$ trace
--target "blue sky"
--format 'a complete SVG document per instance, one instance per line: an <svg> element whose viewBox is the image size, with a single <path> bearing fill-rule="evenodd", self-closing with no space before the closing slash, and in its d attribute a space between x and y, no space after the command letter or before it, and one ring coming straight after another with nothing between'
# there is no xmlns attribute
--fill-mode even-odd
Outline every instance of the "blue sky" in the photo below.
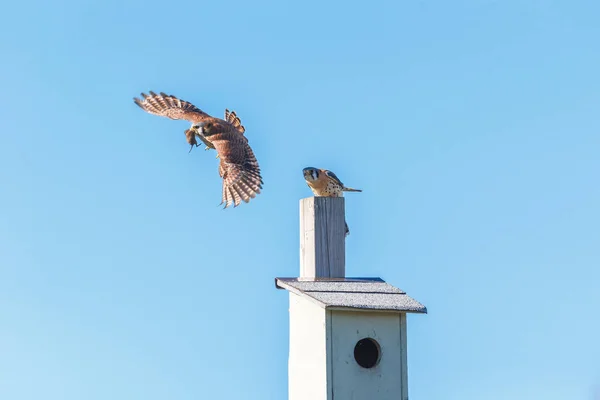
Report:
<svg viewBox="0 0 600 400"><path fill-rule="evenodd" d="M408 317L410 399L592 399L600 383L600 191L599 187L600 27L597 22L600 4L590 1L438 1L302 2L80 1L6 3L0 16L1 87L0 114L0 399L282 399L287 397L288 306L286 293L274 289L273 277L298 275L298 199L311 195L300 174L305 165L331 169L347 184L365 191L346 196L347 219L352 232L347 241L347 275L380 276L428 306L429 314ZM220 117L226 107L238 111L264 173L264 192L248 205L220 210L220 184L213 152L189 151L183 133L188 124L144 114L131 98L147 90L164 91L190 101L209 113Z"/></svg>

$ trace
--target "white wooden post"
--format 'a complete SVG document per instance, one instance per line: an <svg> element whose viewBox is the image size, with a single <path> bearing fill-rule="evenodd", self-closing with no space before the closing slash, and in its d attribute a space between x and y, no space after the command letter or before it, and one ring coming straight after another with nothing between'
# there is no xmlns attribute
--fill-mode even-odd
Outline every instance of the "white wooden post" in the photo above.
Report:
<svg viewBox="0 0 600 400"><path fill-rule="evenodd" d="M308 197L300 200L300 277L307 278L323 277L328 278L345 278L345 205L343 197Z"/></svg>

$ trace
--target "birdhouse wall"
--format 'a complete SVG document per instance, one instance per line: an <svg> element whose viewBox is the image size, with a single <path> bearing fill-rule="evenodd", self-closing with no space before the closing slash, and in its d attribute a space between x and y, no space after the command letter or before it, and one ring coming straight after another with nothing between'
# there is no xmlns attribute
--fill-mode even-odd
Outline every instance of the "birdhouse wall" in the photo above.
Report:
<svg viewBox="0 0 600 400"><path fill-rule="evenodd" d="M361 311L355 312L343 310L331 311L331 381L334 398L339 399L374 400L408 400L407 381L406 324L406 314L400 313L369 311ZM356 361L354 351L355 347L360 340L366 338L374 340L379 347L379 362L372 368L361 367Z"/></svg>
<svg viewBox="0 0 600 400"><path fill-rule="evenodd" d="M328 378L330 374L330 364L328 360L329 351L327 350L328 336L327 332L330 325L327 320L331 313L312 302L293 293L290 293L290 325L289 372L289 400L331 400L331 389L328 385Z"/></svg>
<svg viewBox="0 0 600 400"><path fill-rule="evenodd" d="M307 298L290 292L289 396L289 400L324 400L343 399L366 400L408 400L407 367L406 313L384 312L371 310L359 311L349 311L345 309L325 309ZM371 368L366 368L359 365L355 357L355 347L360 340L366 338L374 340L377 344L380 356L376 365Z"/></svg>

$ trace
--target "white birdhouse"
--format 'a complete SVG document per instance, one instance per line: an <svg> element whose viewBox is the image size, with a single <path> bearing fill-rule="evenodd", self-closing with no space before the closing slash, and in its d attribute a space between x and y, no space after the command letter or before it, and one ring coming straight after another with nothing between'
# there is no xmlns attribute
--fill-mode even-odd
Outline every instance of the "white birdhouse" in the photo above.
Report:
<svg viewBox="0 0 600 400"><path fill-rule="evenodd" d="M344 198L314 198L301 199L301 278L275 278L276 287L289 291L290 334L288 371L289 377L289 400L408 400L408 393L406 313L427 313L426 308L403 291L377 278L345 278L344 233ZM337 248L331 248L332 242Z"/></svg>
<svg viewBox="0 0 600 400"><path fill-rule="evenodd" d="M335 399L372 400L408 400L406 313L426 313L426 308L404 292L378 278L276 278L276 287L290 291L289 400L331 400Z"/></svg>

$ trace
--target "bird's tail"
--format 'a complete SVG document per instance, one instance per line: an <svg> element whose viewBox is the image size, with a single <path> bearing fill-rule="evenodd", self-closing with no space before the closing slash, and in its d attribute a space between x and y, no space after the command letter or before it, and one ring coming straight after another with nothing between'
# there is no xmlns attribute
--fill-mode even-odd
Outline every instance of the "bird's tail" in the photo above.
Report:
<svg viewBox="0 0 600 400"><path fill-rule="evenodd" d="M235 111L231 111L231 113L227 108L225 111L225 120L231 124L238 129L239 132L243 134L245 131L245 129L241 122L240 118L236 115Z"/></svg>
<svg viewBox="0 0 600 400"><path fill-rule="evenodd" d="M345 187L344 186L343 191L348 192L362 192L362 190L352 188L348 187Z"/></svg>
<svg viewBox="0 0 600 400"><path fill-rule="evenodd" d="M346 222L345 223L345 237L347 237L350 233L349 228Z"/></svg>

